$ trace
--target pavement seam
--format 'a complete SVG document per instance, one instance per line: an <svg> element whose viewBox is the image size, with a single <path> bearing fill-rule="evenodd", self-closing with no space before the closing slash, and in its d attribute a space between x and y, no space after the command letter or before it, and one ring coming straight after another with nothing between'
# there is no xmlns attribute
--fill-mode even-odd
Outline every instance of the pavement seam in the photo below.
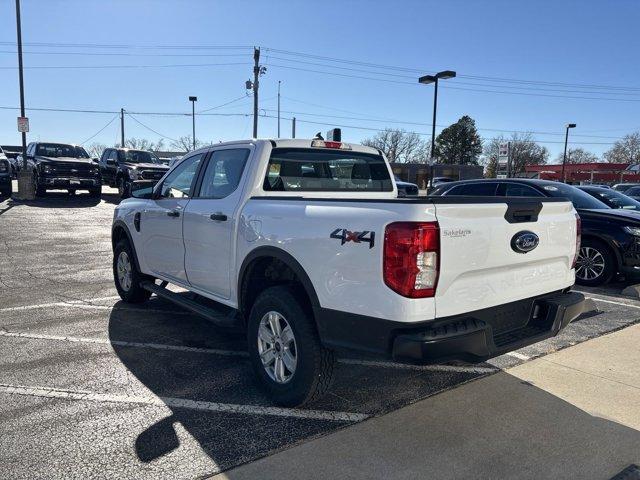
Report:
<svg viewBox="0 0 640 480"><path fill-rule="evenodd" d="M614 383L635 389L636 390L640 390L640 387L616 380L600 375L590 372L555 361L542 357L540 357L539 360L561 367L584 374L590 376L591 376Z"/></svg>
<svg viewBox="0 0 640 480"><path fill-rule="evenodd" d="M344 422L360 422L370 417L368 414L334 411L310 410L252 405L232 404L184 399L173 397L157 397L111 394L99 393L49 387L16 385L0 383L0 393L46 398L55 398L71 400L88 401L100 403L116 403L135 404L175 408L179 408L220 413L229 413L270 416Z"/></svg>

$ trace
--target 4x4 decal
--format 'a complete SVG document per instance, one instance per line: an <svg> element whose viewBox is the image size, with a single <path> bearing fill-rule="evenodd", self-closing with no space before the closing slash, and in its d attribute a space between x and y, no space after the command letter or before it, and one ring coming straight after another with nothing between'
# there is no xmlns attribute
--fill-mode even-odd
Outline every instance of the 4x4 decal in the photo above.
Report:
<svg viewBox="0 0 640 480"><path fill-rule="evenodd" d="M341 245L344 245L346 242L363 243L361 242L368 243L370 249L374 247L375 237L375 232L371 231L354 232L341 228L336 229L330 234L330 238L337 239L341 240Z"/></svg>

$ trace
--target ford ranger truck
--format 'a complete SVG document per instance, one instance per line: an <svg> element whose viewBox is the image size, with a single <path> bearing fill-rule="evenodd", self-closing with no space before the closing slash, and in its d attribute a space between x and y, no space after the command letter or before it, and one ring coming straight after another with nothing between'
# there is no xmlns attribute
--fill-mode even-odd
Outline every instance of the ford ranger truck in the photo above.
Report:
<svg viewBox="0 0 640 480"><path fill-rule="evenodd" d="M299 406L317 398L329 389L336 352L345 349L366 352L405 362L434 363L453 361L480 362L556 335L583 311L584 296L570 290L574 283L576 254L580 240L580 221L571 203L564 198L494 197L443 197L399 198L390 167L381 151L365 146L322 140L253 140L217 144L191 152L156 185L133 189L133 196L117 206L112 224L113 268L116 288L124 302L145 302L152 293L170 300L222 326L245 328L249 357L259 381L279 406ZM183 294L167 288L168 284L189 291Z"/></svg>

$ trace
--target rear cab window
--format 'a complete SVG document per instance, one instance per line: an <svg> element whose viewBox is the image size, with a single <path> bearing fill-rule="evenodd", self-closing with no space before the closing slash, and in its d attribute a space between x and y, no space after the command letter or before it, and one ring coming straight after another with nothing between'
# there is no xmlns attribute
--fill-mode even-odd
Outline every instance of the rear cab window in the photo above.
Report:
<svg viewBox="0 0 640 480"><path fill-rule="evenodd" d="M273 148L263 185L265 191L287 192L336 191L361 192L393 192L393 183L386 162L381 155L342 150L293 148Z"/></svg>

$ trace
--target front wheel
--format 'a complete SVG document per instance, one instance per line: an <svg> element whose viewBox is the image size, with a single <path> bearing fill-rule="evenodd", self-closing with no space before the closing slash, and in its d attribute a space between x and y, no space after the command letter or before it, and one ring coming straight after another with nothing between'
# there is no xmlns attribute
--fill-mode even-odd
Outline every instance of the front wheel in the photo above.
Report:
<svg viewBox="0 0 640 480"><path fill-rule="evenodd" d="M137 270L132 249L127 240L121 240L116 246L114 253L113 264L113 270L115 285L119 295L123 301L130 303L142 303L149 299L152 293L141 287L141 282L148 278Z"/></svg>
<svg viewBox="0 0 640 480"><path fill-rule="evenodd" d="M313 318L305 311L293 289L283 286L277 286L266 289L258 296L251 310L248 323L248 347L250 359L255 372L264 388L278 405L289 407L300 406L322 396L329 389L332 379L335 360L332 350L322 347Z"/></svg>
<svg viewBox="0 0 640 480"><path fill-rule="evenodd" d="M101 195L101 191L102 191L101 187L97 187L97 188L90 189L89 192L90 197L95 198L100 197Z"/></svg>
<svg viewBox="0 0 640 480"><path fill-rule="evenodd" d="M599 240L586 239L582 241L576 264L576 283L587 286L597 286L608 282L616 272L616 263L615 258L609 247Z"/></svg>
<svg viewBox="0 0 640 480"><path fill-rule="evenodd" d="M124 177L120 177L118 181L118 190L119 196L123 199L128 198L128 190L127 183Z"/></svg>

